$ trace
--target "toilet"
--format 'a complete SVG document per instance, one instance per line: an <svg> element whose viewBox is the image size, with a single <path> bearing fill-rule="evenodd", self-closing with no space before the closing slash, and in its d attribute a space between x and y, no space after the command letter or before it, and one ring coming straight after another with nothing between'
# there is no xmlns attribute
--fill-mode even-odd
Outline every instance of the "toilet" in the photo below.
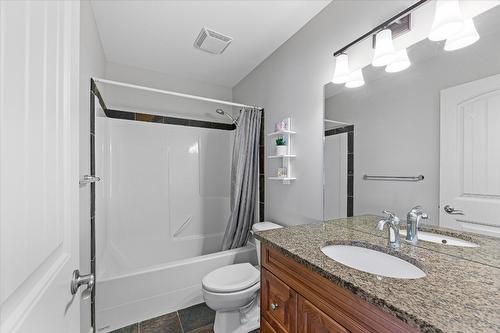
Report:
<svg viewBox="0 0 500 333"><path fill-rule="evenodd" d="M259 301L260 279L260 242L255 238L255 247L257 251L258 263L258 269L249 263L234 264L221 267L205 275L202 281L202 286L203 296L207 306L216 311L214 326L214 333L246 333L254 330L260 327L260 306ZM283 228L280 225L270 222L260 222L253 225L252 232Z"/></svg>

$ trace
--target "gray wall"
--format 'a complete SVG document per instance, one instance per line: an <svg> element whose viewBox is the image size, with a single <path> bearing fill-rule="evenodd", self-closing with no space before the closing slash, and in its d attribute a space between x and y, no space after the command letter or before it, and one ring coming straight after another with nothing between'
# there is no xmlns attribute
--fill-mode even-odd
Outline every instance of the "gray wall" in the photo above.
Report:
<svg viewBox="0 0 500 333"><path fill-rule="evenodd" d="M266 181L265 201L266 206L265 219L290 225L322 220L323 142L324 84L329 82L333 73L334 64L332 53L336 50L364 33L386 19L414 3L414 1L392 1L334 1L322 11L233 88L233 99L236 101L265 107L265 132L271 132L275 122L287 116L291 116L294 129L298 132L294 140L294 149L297 157L294 161L294 172L297 180L288 186L275 181ZM274 173L278 162L266 160L266 176ZM273 141L266 135L266 153L273 150Z"/></svg>
<svg viewBox="0 0 500 333"><path fill-rule="evenodd" d="M424 41L411 47L410 58L413 53L421 57L431 54L436 56L413 65L406 71L391 75L383 73L376 80L369 82L362 88L344 91L326 100L326 118L355 124L354 153L355 157L354 214L379 213L384 209L395 210L400 217L404 217L411 206L421 204L429 214L431 223L438 224L439 184L439 93L443 89L500 73L500 34L489 30L490 34L481 33L481 39L475 44L464 49L451 52L442 51L442 44ZM411 176L421 174L425 175L425 180L419 183L364 181L362 177L364 173L371 174ZM477 21L482 22L480 16Z"/></svg>
<svg viewBox="0 0 500 333"><path fill-rule="evenodd" d="M79 161L80 169L79 173L82 175L90 173L90 160L89 123L90 115L89 111L90 103L90 76L102 76L104 72L105 60L92 9L88 0L80 2L81 6L80 11L80 87L79 102L80 106L79 115L79 135L80 155ZM79 198L80 252L80 271L84 274L90 274L90 186L81 186L79 193ZM81 332L89 332L90 324L90 298L81 300Z"/></svg>

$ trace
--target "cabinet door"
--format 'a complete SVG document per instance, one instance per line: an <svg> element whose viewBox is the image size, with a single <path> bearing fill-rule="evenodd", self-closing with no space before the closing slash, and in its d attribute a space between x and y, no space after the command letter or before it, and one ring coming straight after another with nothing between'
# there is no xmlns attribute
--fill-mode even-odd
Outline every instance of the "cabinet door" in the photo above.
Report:
<svg viewBox="0 0 500 333"><path fill-rule="evenodd" d="M276 333L276 332L271 326L265 319L262 319L261 322L260 333Z"/></svg>
<svg viewBox="0 0 500 333"><path fill-rule="evenodd" d="M297 332L302 333L347 333L350 332L313 305L304 298L299 295L297 305Z"/></svg>
<svg viewBox="0 0 500 333"><path fill-rule="evenodd" d="M265 269L262 269L261 283L261 311L262 315L276 332L283 333L295 333L296 305L297 294L289 287L271 273Z"/></svg>

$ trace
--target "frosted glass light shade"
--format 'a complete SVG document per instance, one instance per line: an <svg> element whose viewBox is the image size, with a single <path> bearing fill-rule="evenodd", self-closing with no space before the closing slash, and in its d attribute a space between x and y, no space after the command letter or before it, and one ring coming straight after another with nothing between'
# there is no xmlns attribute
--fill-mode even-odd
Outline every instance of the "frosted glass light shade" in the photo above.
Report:
<svg viewBox="0 0 500 333"><path fill-rule="evenodd" d="M392 31L389 29L384 29L376 34L376 43L374 56L372 61L372 65L377 67L381 66L385 66L392 62L394 58L395 54L392 38Z"/></svg>
<svg viewBox="0 0 500 333"><path fill-rule="evenodd" d="M458 0L437 0L435 9L434 18L431 31L429 36L429 40L436 41L444 40L459 32L463 28L464 23Z"/></svg>
<svg viewBox="0 0 500 333"><path fill-rule="evenodd" d="M362 69L360 69L353 71L350 75L349 79L346 83L345 86L348 88L355 88L363 86L365 83L362 71Z"/></svg>
<svg viewBox="0 0 500 333"><path fill-rule="evenodd" d="M451 51L466 47L474 43L480 39L480 37L475 27L474 23L472 19L468 19L464 21L463 27L460 32L448 38L446 41L444 48L447 51Z"/></svg>
<svg viewBox="0 0 500 333"><path fill-rule="evenodd" d="M386 66L385 71L389 73L393 73L401 71L407 69L411 64L410 60L407 53L407 49L405 48L396 52L396 55L394 59L391 63Z"/></svg>
<svg viewBox="0 0 500 333"><path fill-rule="evenodd" d="M342 84L347 82L349 78L350 74L349 67L348 58L347 54L341 54L336 57L335 56L336 62L336 63L333 77L331 82L337 84Z"/></svg>

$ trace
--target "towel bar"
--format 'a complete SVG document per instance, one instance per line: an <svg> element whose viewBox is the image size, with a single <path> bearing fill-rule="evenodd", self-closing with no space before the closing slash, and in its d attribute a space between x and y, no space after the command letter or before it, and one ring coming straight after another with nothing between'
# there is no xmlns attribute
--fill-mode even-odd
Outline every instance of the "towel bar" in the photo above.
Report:
<svg viewBox="0 0 500 333"><path fill-rule="evenodd" d="M391 181L410 181L414 182L421 181L424 179L424 175L412 176L384 176L366 175L366 173L363 177L364 180L370 180Z"/></svg>

